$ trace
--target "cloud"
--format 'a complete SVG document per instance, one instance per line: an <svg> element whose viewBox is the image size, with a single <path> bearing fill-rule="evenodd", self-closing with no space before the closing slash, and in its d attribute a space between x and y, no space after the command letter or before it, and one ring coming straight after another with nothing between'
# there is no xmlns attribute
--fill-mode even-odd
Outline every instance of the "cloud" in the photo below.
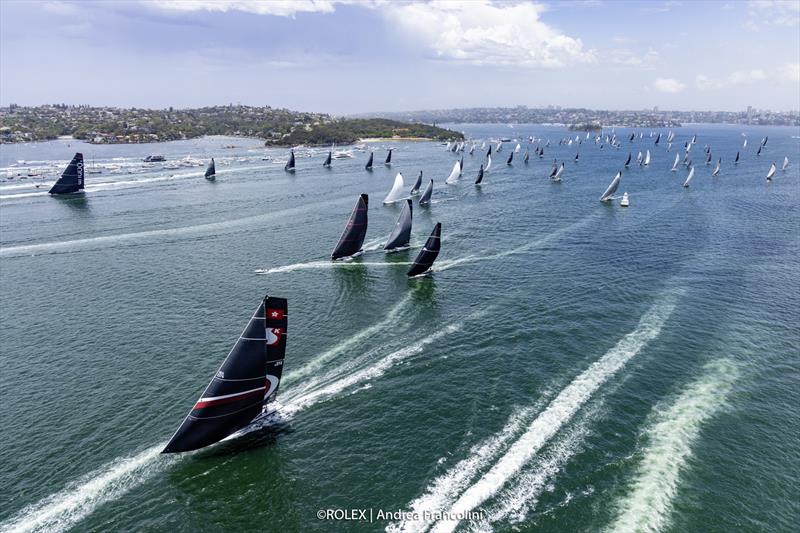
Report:
<svg viewBox="0 0 800 533"><path fill-rule="evenodd" d="M673 78L658 78L653 82L653 87L656 91L666 93L677 93L683 91L686 87L686 85Z"/></svg>
<svg viewBox="0 0 800 533"><path fill-rule="evenodd" d="M695 84L699 90L715 90L724 89L737 86L748 85L763 82L769 82L800 83L800 63L789 63L768 71L762 69L758 69L735 71L726 77L718 78L711 77L704 75L697 75L695 79Z"/></svg>
<svg viewBox="0 0 800 533"><path fill-rule="evenodd" d="M167 0L142 0L143 4L166 10L191 12L192 11L206 11L219 12L238 11L261 15L269 15L286 17L293 16L299 12L317 12L330 13L334 11L336 3L347 3L340 0L181 0L177 1Z"/></svg>
<svg viewBox="0 0 800 533"><path fill-rule="evenodd" d="M570 63L595 61L594 50L585 50L581 41L563 34L540 20L540 13L546 10L544 6L532 3L508 3L494 4L487 0L469 1L434 1L426 3L396 3L384 5L380 11L402 30L430 50L438 58L476 64L491 64L560 67Z"/></svg>
<svg viewBox="0 0 800 533"><path fill-rule="evenodd" d="M762 25L791 27L800 25L800 1L796 0L749 0L747 13L748 19L744 24L745 28L755 31L759 31Z"/></svg>

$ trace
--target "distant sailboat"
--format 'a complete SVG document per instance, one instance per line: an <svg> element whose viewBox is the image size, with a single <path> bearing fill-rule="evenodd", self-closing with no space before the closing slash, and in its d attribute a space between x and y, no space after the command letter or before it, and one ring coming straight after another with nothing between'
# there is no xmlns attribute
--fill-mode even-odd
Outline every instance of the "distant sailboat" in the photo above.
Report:
<svg viewBox="0 0 800 533"><path fill-rule="evenodd" d="M766 176L766 181L771 181L776 172L776 166L774 162L773 162L770 167L768 172Z"/></svg>
<svg viewBox="0 0 800 533"><path fill-rule="evenodd" d="M294 172L295 170L295 155L293 150L291 150L290 153L290 157L284 168L285 172Z"/></svg>
<svg viewBox="0 0 800 533"><path fill-rule="evenodd" d="M361 194L358 199L350 216L343 232L334 250L331 255L331 259L334 260L360 255L363 251L361 249L366 235L368 222L368 194Z"/></svg>
<svg viewBox="0 0 800 533"><path fill-rule="evenodd" d="M579 153L576 152L575 159L574 157L574 162L576 162L576 164L579 160Z"/></svg>
<svg viewBox="0 0 800 533"><path fill-rule="evenodd" d="M748 142L746 138L745 137L743 144L742 149L743 147L743 149L747 147L747 142Z"/></svg>
<svg viewBox="0 0 800 533"><path fill-rule="evenodd" d="M712 172L712 177L713 177L717 176L720 171L721 165L721 158L719 158L714 169Z"/></svg>
<svg viewBox="0 0 800 533"><path fill-rule="evenodd" d="M706 165L710 165L712 158L712 154L711 156L710 150L707 154Z"/></svg>
<svg viewBox="0 0 800 533"><path fill-rule="evenodd" d="M768 136L765 136L761 143L761 146L764 147L766 146L768 140Z"/></svg>
<svg viewBox="0 0 800 533"><path fill-rule="evenodd" d="M473 155L475 148L475 144L472 144L469 151L469 155Z"/></svg>
<svg viewBox="0 0 800 533"><path fill-rule="evenodd" d="M696 133L694 136L693 134L693 137L691 141L691 144L695 144L697 139Z"/></svg>
<svg viewBox="0 0 800 533"><path fill-rule="evenodd" d="M673 161L672 166L672 167L669 172L677 172L678 170L678 163L680 163L681 158L681 154L676 153L675 156L675 161Z"/></svg>
<svg viewBox="0 0 800 533"><path fill-rule="evenodd" d="M526 150L523 160L524 163L528 163L529 161L529 150L527 147Z"/></svg>
<svg viewBox="0 0 800 533"><path fill-rule="evenodd" d="M331 166L332 160L332 151L329 151L327 156L323 164L323 167L328 168L332 167Z"/></svg>
<svg viewBox="0 0 800 533"><path fill-rule="evenodd" d="M410 192L410 195L415 195L419 194L422 182L423 175L423 171L421 170L415 183Z"/></svg>
<svg viewBox="0 0 800 533"><path fill-rule="evenodd" d="M613 179L603 194L600 198L600 202L607 202L613 200L613 195L616 191L619 185L621 177L621 172L617 172L616 176Z"/></svg>
<svg viewBox="0 0 800 533"><path fill-rule="evenodd" d="M214 158L212 158L203 176L207 179L214 179L216 174L215 169L215 163Z"/></svg>
<svg viewBox="0 0 800 533"><path fill-rule="evenodd" d="M519 153L521 150L521 146L518 142L514 150L514 153Z"/></svg>
<svg viewBox="0 0 800 533"><path fill-rule="evenodd" d="M391 165L391 161L393 149L391 148L390 148L384 163L386 164L384 165Z"/></svg>
<svg viewBox="0 0 800 533"><path fill-rule="evenodd" d="M430 236L407 273L407 277L414 277L426 274L430 271L431 267L438 256L440 251L441 239L441 223L437 222Z"/></svg>
<svg viewBox="0 0 800 533"><path fill-rule="evenodd" d="M433 180L431 179L420 197L419 201L419 205L426 205L430 204L433 188Z"/></svg>
<svg viewBox="0 0 800 533"><path fill-rule="evenodd" d="M637 164L641 165L643 160L643 155L641 151L639 151L637 157Z"/></svg>
<svg viewBox="0 0 800 533"><path fill-rule="evenodd" d="M60 177L48 192L50 195L71 194L83 193L84 189L84 161L82 153L76 153L71 161L67 166Z"/></svg>
<svg viewBox="0 0 800 533"><path fill-rule="evenodd" d="M695 171L694 166L690 167L689 173L683 185L683 187L688 188L691 181L694 175Z"/></svg>
<svg viewBox="0 0 800 533"><path fill-rule="evenodd" d="M789 163L788 156L785 156L784 159L782 166L782 171L786 171L787 167L788 169Z"/></svg>
<svg viewBox="0 0 800 533"><path fill-rule="evenodd" d="M366 170L372 170L373 166L374 152L371 152L365 167Z"/></svg>
<svg viewBox="0 0 800 533"><path fill-rule="evenodd" d="M487 157L489 157L492 153L492 145L490 145L487 152Z"/></svg>
<svg viewBox="0 0 800 533"><path fill-rule="evenodd" d="M459 176L462 174L463 170L463 165L464 161L463 160L463 156L462 156L459 162Z"/></svg>
<svg viewBox="0 0 800 533"><path fill-rule="evenodd" d="M446 184L456 184L460 175L460 165L458 161L456 161L450 174L445 181Z"/></svg>
<svg viewBox="0 0 800 533"><path fill-rule="evenodd" d="M654 146L658 146L661 138L661 133L659 132L655 140L654 145Z"/></svg>
<svg viewBox="0 0 800 533"><path fill-rule="evenodd" d="M629 196L627 192L624 192L622 198L620 202L620 206L623 207L629 207Z"/></svg>
<svg viewBox="0 0 800 533"><path fill-rule="evenodd" d="M561 178L565 168L563 161L561 165L558 169L556 173L553 177L552 179L557 182L561 181Z"/></svg>
<svg viewBox="0 0 800 533"><path fill-rule="evenodd" d="M391 204L401 199L403 194L404 182L402 174L398 173L395 178L395 180L391 189L383 201L383 204Z"/></svg>
<svg viewBox="0 0 800 533"><path fill-rule="evenodd" d="M643 164L645 166L649 166L651 158L651 155L649 149L647 149Z"/></svg>
<svg viewBox="0 0 800 533"><path fill-rule="evenodd" d="M511 165L512 163L514 152L515 151L511 151L507 160L507 165Z"/></svg>
<svg viewBox="0 0 800 533"><path fill-rule="evenodd" d="M285 355L288 308L286 299L265 296L242 333L205 390L161 453L175 453L196 450L218 442L242 429L267 412L268 405L275 400L281 377Z"/></svg>
<svg viewBox="0 0 800 533"><path fill-rule="evenodd" d="M632 158L632 155L629 151L629 154L624 164L625 167L628 167L630 163Z"/></svg>
<svg viewBox="0 0 800 533"><path fill-rule="evenodd" d="M492 161L491 156L487 156L487 161L486 165L484 169L485 172L488 172L491 166Z"/></svg>
<svg viewBox="0 0 800 533"><path fill-rule="evenodd" d="M738 164L740 158L740 154L738 150L737 152L734 163L735 165L739 165Z"/></svg>
<svg viewBox="0 0 800 533"><path fill-rule="evenodd" d="M757 151L757 154L755 155L760 156L761 154L761 153L763 145L759 145L759 147Z"/></svg>
<svg viewBox="0 0 800 533"><path fill-rule="evenodd" d="M403 207L393 230L388 239L384 249L385 252L392 252L404 250L409 248L410 238L412 226L412 201L408 199Z"/></svg>
<svg viewBox="0 0 800 533"><path fill-rule="evenodd" d="M475 182L476 185L480 185L483 179L484 175L484 170L483 165L481 165Z"/></svg>

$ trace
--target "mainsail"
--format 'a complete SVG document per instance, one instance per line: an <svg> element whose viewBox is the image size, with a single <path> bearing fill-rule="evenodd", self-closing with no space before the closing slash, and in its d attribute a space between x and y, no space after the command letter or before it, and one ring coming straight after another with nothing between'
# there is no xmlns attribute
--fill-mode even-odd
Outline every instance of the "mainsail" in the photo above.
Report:
<svg viewBox="0 0 800 533"><path fill-rule="evenodd" d="M285 171L292 172L296 171L295 170L295 155L293 150L292 149L290 153L290 157L285 167Z"/></svg>
<svg viewBox="0 0 800 533"><path fill-rule="evenodd" d="M214 158L212 158L205 172L204 177L208 179L210 178L214 178L215 176L215 163Z"/></svg>
<svg viewBox="0 0 800 533"><path fill-rule="evenodd" d="M84 163L82 153L76 153L71 161L63 172L61 176L49 191L49 194L65 194L76 193L84 190Z"/></svg>
<svg viewBox="0 0 800 533"><path fill-rule="evenodd" d="M287 299L266 296L205 390L161 453L171 453L191 451L216 443L248 425L264 411L268 403L274 400L280 382L286 347L287 311Z"/></svg>
<svg viewBox="0 0 800 533"><path fill-rule="evenodd" d="M788 168L789 164L788 156L785 156L784 159L782 166L782 171L784 171Z"/></svg>
<svg viewBox="0 0 800 533"><path fill-rule="evenodd" d="M395 202L401 199L403 193L404 181L401 173L398 173L395 178L395 180L391 189L385 198L383 202L385 204L390 204Z"/></svg>
<svg viewBox="0 0 800 533"><path fill-rule="evenodd" d="M410 238L412 226L412 201L408 198L398 218L394 228L387 241L384 250L388 252L401 250L409 247Z"/></svg>
<svg viewBox="0 0 800 533"><path fill-rule="evenodd" d="M371 152L368 160L365 166L366 171L367 170L371 170L373 168L373 164L374 152Z"/></svg>
<svg viewBox="0 0 800 533"><path fill-rule="evenodd" d="M457 182L460 175L460 165L458 161L456 161L450 174L445 181L446 184L453 184Z"/></svg>
<svg viewBox="0 0 800 533"><path fill-rule="evenodd" d="M553 177L553 181L561 181L561 177L564 171L565 167L564 163L562 161L562 163Z"/></svg>
<svg viewBox="0 0 800 533"><path fill-rule="evenodd" d="M617 172L616 176L614 177L612 181L603 194L600 198L600 202L605 202L609 201L613 199L613 195L616 191L619 185L621 176L621 172Z"/></svg>
<svg viewBox="0 0 800 533"><path fill-rule="evenodd" d="M459 162L459 176L461 175L463 171L464 163L463 154Z"/></svg>
<svg viewBox="0 0 800 533"><path fill-rule="evenodd" d="M323 164L323 167L329 167L331 166L332 158L332 151L329 151L327 156Z"/></svg>
<svg viewBox="0 0 800 533"><path fill-rule="evenodd" d="M776 166L774 162L773 162L770 167L767 175L766 176L767 181L771 181L772 177L775 175L776 171Z"/></svg>
<svg viewBox="0 0 800 533"><path fill-rule="evenodd" d="M529 150L527 147L526 150L523 160L524 163L528 163L529 161Z"/></svg>
<svg viewBox="0 0 800 533"><path fill-rule="evenodd" d="M507 165L511 165L512 164L513 156L515 152L513 151L511 151L507 160Z"/></svg>
<svg viewBox="0 0 800 533"><path fill-rule="evenodd" d="M367 215L368 209L368 194L361 194L353 210L345 228L331 256L333 260L351 256L359 253L366 235L368 219Z"/></svg>
<svg viewBox="0 0 800 533"><path fill-rule="evenodd" d="M672 172L676 172L677 171L677 167L680 161L680 158L679 153L676 153L673 165L671 169Z"/></svg>
<svg viewBox="0 0 800 533"><path fill-rule="evenodd" d="M410 269L408 270L407 275L411 277L422 275L429 271L431 267L438 255L440 250L441 230L441 223L437 222L433 230L426 243L416 258Z"/></svg>
<svg viewBox="0 0 800 533"><path fill-rule="evenodd" d="M429 205L432 194L433 188L433 180L431 179L420 197L419 201L419 205Z"/></svg>
<svg viewBox="0 0 800 533"><path fill-rule="evenodd" d="M392 152L393 150L394 149L390 148L386 158L385 161L385 165L389 165L391 164Z"/></svg>
<svg viewBox="0 0 800 533"><path fill-rule="evenodd" d="M415 195L419 194L422 182L423 175L423 171L421 170L415 183L410 192L411 195Z"/></svg>
<svg viewBox="0 0 800 533"><path fill-rule="evenodd" d="M683 187L689 187L689 185L694 175L695 171L694 167L692 165L689 170L689 173L683 185Z"/></svg>
<svg viewBox="0 0 800 533"><path fill-rule="evenodd" d="M625 167L628 167L631 161L632 155L629 151L629 154L624 164Z"/></svg>
<svg viewBox="0 0 800 533"><path fill-rule="evenodd" d="M487 161L486 165L484 169L485 172L488 172L491 166L492 161L491 156L487 156Z"/></svg>
<svg viewBox="0 0 800 533"><path fill-rule="evenodd" d="M477 185L481 184L482 181L484 176L484 170L483 165L481 165L476 179L475 184Z"/></svg>
<svg viewBox="0 0 800 533"><path fill-rule="evenodd" d="M712 172L712 177L717 176L720 171L721 165L721 158L718 160L714 169Z"/></svg>
<svg viewBox="0 0 800 533"><path fill-rule="evenodd" d="M651 156L649 149L647 149L643 164L645 165L643 166L647 166L650 164Z"/></svg>
<svg viewBox="0 0 800 533"><path fill-rule="evenodd" d="M738 150L737 152L734 163L737 164L738 164L740 158L740 154Z"/></svg>

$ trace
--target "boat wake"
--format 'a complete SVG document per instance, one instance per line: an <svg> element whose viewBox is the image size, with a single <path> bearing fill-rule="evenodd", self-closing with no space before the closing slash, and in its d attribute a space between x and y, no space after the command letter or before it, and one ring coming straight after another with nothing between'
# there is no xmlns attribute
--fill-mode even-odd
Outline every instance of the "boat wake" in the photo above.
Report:
<svg viewBox="0 0 800 533"><path fill-rule="evenodd" d="M302 270L320 270L342 268L350 268L362 266L374 266L389 267L401 265L409 266L412 263L406 262L370 262L351 260L328 261L313 261L282 266L265 269L257 269L253 272L262 275L291 272Z"/></svg>
<svg viewBox="0 0 800 533"><path fill-rule="evenodd" d="M18 533L34 531L60 532L68 529L106 502L117 499L136 486L174 462L176 458L160 455L165 443L147 449L134 456L118 459L85 476L80 480L70 484L60 491L38 502L23 509L8 521L0 525L0 533Z"/></svg>
<svg viewBox="0 0 800 533"><path fill-rule="evenodd" d="M692 453L692 444L697 438L703 423L712 417L724 403L725 399L738 375L738 368L729 359L720 359L707 364L703 375L685 388L671 405L655 413L653 424L645 432L647 443L641 457L633 486L617 505L617 517L609 527L608 531L659 531L668 526L669 514L677 491L681 473Z"/></svg>
<svg viewBox="0 0 800 533"><path fill-rule="evenodd" d="M642 316L635 330L625 336L604 355L565 387L530 424L527 429L483 475L463 491L458 486L456 492L461 494L456 500L439 501L435 507L426 503L434 512L446 512L449 517L434 524L431 531L442 532L454 531L460 521L454 518L473 510L498 493L561 429L564 425L571 421L581 408L604 383L614 375L645 346L659 335L662 327L674 309L674 294L655 305ZM427 531L429 523L403 522L390 527L395 531ZM447 485L451 471L433 482L426 494L434 490L437 485ZM411 507L418 506L427 496L412 502Z"/></svg>

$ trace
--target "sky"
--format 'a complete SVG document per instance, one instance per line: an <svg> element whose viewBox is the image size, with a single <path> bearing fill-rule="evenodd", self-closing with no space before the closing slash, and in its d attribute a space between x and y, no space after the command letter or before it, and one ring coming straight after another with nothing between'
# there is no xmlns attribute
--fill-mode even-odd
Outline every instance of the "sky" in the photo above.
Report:
<svg viewBox="0 0 800 533"><path fill-rule="evenodd" d="M800 0L652 1L605 0L520 2L483 0L411 2L383 0L210 0L30 1L4 0L0 2L0 105L61 103L156 108L233 104L262 105L336 114L469 107L550 105L602 109L742 110L750 107L780 111L800 109Z"/></svg>

